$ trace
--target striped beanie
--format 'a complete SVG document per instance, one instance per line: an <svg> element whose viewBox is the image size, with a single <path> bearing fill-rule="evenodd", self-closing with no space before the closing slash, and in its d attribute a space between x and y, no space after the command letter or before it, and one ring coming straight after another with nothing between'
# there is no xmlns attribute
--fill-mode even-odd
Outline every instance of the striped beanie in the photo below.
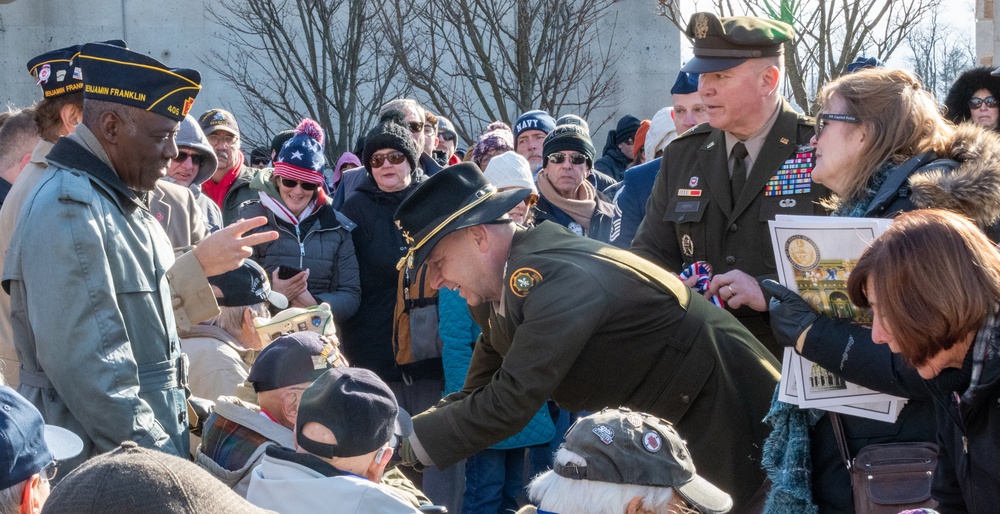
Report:
<svg viewBox="0 0 1000 514"><path fill-rule="evenodd" d="M324 133L318 123L311 119L305 118L300 123L291 139L284 143L274 163L274 175L307 183L324 184L324 177L322 171L326 161L323 151Z"/></svg>

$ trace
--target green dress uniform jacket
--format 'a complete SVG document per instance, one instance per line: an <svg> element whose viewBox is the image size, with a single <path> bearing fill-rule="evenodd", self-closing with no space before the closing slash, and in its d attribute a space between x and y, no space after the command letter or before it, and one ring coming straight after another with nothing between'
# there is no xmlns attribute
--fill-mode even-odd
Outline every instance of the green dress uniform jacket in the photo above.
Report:
<svg viewBox="0 0 1000 514"><path fill-rule="evenodd" d="M519 229L514 236L504 278L505 287L500 303L473 309L480 326L490 326L477 343L463 391L448 396L438 406L413 418L418 444L436 465L445 467L519 432L549 397L571 412L622 406L656 415L673 422L687 441L700 474L732 495L737 504L750 498L765 479L758 462L768 427L762 422L779 376L778 363L733 317L688 290L675 276L628 252L572 233L554 223L545 222L530 230Z"/></svg>
<svg viewBox="0 0 1000 514"><path fill-rule="evenodd" d="M776 267L768 224L777 214L800 215L827 215L818 202L830 194L827 189L811 182L812 148L807 145L814 132L812 119L798 114L782 99L781 110L752 168L741 195L732 205L728 159L724 132L703 124L676 139L665 149L660 170L647 203L646 214L632 243L632 251L674 273L678 273L695 261L705 261L712 265L714 275L739 270L757 279L776 278ZM774 341L765 313L742 307L731 312L777 356L781 350Z"/></svg>
<svg viewBox="0 0 1000 514"><path fill-rule="evenodd" d="M188 457L187 412L184 384L186 369L175 327L167 272L175 259L165 232L148 211L143 199L127 188L110 166L94 136L83 137L78 133L60 140L48 156L49 166L26 201L12 239L2 281L11 296L14 341L21 364L19 392L39 409L47 423L73 430L84 441L84 451L67 468L129 440L182 457Z"/></svg>

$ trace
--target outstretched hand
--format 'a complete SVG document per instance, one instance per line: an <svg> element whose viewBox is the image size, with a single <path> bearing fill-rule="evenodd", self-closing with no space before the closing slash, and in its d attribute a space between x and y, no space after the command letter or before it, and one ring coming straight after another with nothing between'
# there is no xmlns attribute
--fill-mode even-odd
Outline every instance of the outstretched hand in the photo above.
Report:
<svg viewBox="0 0 1000 514"><path fill-rule="evenodd" d="M260 216L255 218L240 220L211 234L199 243L193 251L206 276L215 276L242 266L243 260L252 256L252 247L259 244L277 239L279 235L274 231L265 231L243 236L247 232L267 224L267 217Z"/></svg>

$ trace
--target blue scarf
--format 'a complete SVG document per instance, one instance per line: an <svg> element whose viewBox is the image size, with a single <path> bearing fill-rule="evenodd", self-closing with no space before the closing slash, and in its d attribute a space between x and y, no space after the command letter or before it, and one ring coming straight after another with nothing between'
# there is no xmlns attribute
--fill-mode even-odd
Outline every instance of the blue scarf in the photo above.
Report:
<svg viewBox="0 0 1000 514"><path fill-rule="evenodd" d="M834 216L858 218L864 217L876 195L889 175L897 166L889 162L885 162L872 174L864 190L851 199L842 199L832 214Z"/></svg>

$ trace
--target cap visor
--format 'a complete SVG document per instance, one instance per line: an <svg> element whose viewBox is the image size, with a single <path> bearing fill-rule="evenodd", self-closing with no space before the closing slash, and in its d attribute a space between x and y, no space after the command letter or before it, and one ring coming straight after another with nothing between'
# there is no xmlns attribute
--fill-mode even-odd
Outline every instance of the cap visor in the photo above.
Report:
<svg viewBox="0 0 1000 514"><path fill-rule="evenodd" d="M240 135L238 131L227 125L215 125L203 130L206 136L213 133L220 131L224 131L236 136Z"/></svg>
<svg viewBox="0 0 1000 514"><path fill-rule="evenodd" d="M281 310L285 310L288 306L288 301L286 297L282 294L272 289L268 296L268 300L270 304L274 306Z"/></svg>
<svg viewBox="0 0 1000 514"><path fill-rule="evenodd" d="M706 480L696 474L689 482L680 486L674 486L683 497L701 511L707 514L721 514L729 512L733 507L733 502L730 496Z"/></svg>
<svg viewBox="0 0 1000 514"><path fill-rule="evenodd" d="M992 72L991 73L992 76L1000 76L1000 67L997 68L997 69Z"/></svg>
<svg viewBox="0 0 1000 514"><path fill-rule="evenodd" d="M694 73L698 74L722 71L733 68L749 60L745 58L712 58L694 57L682 66L681 71L688 73Z"/></svg>
<svg viewBox="0 0 1000 514"><path fill-rule="evenodd" d="M414 254L414 269L420 268L435 245L445 236L456 230L490 222L499 219L530 195L531 191L527 189L515 189L494 193L493 197L465 215L454 221L439 232L419 249Z"/></svg>
<svg viewBox="0 0 1000 514"><path fill-rule="evenodd" d="M82 452L84 446L82 440L74 433L61 427L50 425L45 425L44 438L51 454L56 460L63 461L73 458Z"/></svg>

